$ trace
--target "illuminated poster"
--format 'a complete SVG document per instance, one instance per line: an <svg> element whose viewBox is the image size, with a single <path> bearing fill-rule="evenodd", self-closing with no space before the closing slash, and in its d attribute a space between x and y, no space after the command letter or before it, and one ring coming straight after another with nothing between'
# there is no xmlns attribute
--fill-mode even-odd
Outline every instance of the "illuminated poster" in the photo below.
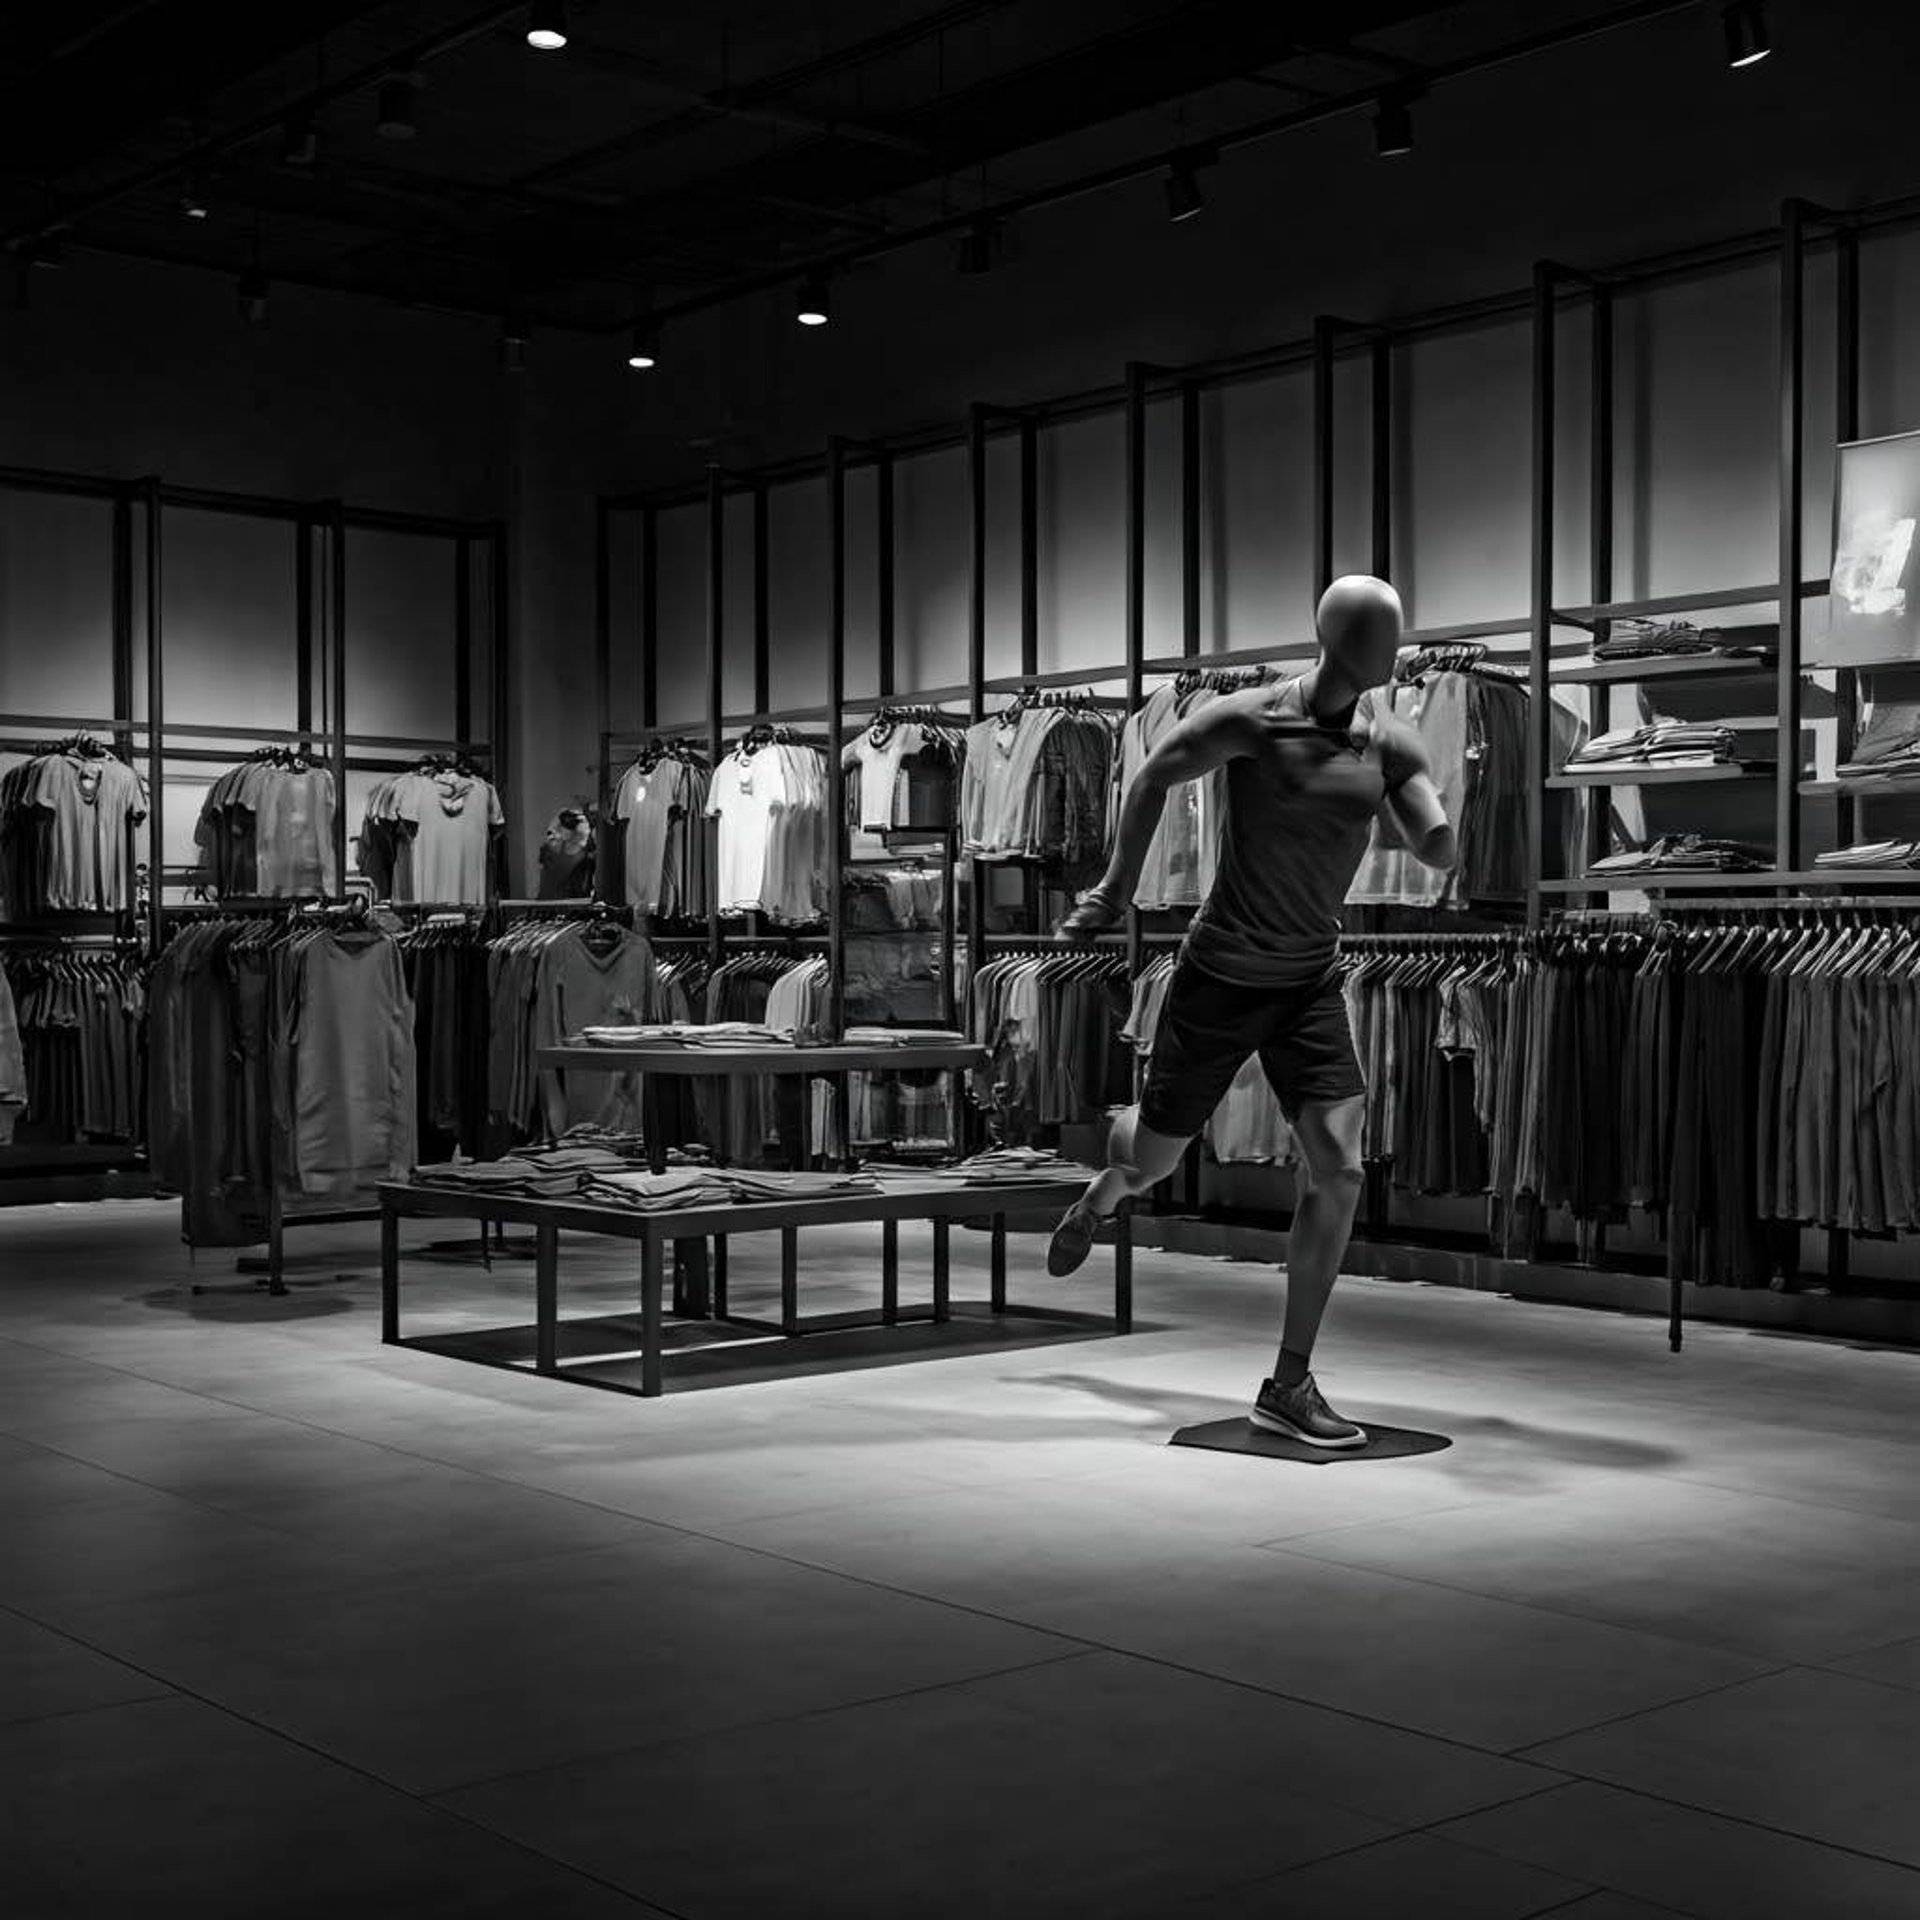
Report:
<svg viewBox="0 0 1920 1920"><path fill-rule="evenodd" d="M1916 528L1920 523L1920 434L1911 433L1840 446L1836 530L1828 629L1824 637L1808 635L1803 652L1805 665L1845 667L1920 661L1920 573L1916 569Z"/></svg>

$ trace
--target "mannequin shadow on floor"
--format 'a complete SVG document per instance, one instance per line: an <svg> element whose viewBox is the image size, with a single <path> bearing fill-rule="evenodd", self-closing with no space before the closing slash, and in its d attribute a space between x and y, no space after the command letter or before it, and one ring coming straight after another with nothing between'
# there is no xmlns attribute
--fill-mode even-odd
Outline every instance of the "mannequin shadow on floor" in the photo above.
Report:
<svg viewBox="0 0 1920 1920"><path fill-rule="evenodd" d="M354 1299L319 1280L289 1281L287 1294L271 1296L264 1284L253 1285L244 1281L214 1282L197 1292L185 1284L131 1297L133 1302L157 1311L181 1313L198 1320L229 1324L282 1322L327 1317L357 1310ZM333 1277L343 1282L359 1278L345 1273Z"/></svg>
<svg viewBox="0 0 1920 1920"><path fill-rule="evenodd" d="M1454 1444L1447 1436L1367 1423L1367 1443L1362 1447L1336 1450L1320 1448L1251 1426L1244 1413L1234 1417L1182 1428L1171 1436L1168 1445L1282 1460L1305 1465L1324 1466L1340 1462L1379 1461L1422 1456L1442 1452Z"/></svg>

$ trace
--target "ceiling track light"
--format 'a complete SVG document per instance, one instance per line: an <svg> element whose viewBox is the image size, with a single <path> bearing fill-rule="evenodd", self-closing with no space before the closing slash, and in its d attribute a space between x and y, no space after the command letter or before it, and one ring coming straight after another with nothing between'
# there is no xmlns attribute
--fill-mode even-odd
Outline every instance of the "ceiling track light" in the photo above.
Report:
<svg viewBox="0 0 1920 1920"><path fill-rule="evenodd" d="M795 317L799 324L806 327L823 327L830 323L831 312L828 288L824 279L818 276L809 276L801 282L796 294Z"/></svg>
<svg viewBox="0 0 1920 1920"><path fill-rule="evenodd" d="M250 267L238 276L237 295L242 316L251 324L260 326L267 318L269 284L265 275L258 267Z"/></svg>
<svg viewBox="0 0 1920 1920"><path fill-rule="evenodd" d="M395 141L412 140L417 134L417 101L421 83L417 74L393 75L381 83L377 94L376 131L381 138Z"/></svg>
<svg viewBox="0 0 1920 1920"><path fill-rule="evenodd" d="M38 269L53 270L61 268L65 264L64 245L61 235L54 233L43 233L28 241L23 254L28 265Z"/></svg>
<svg viewBox="0 0 1920 1920"><path fill-rule="evenodd" d="M530 328L525 320L515 316L507 316L501 323L499 350L501 365L506 372L517 373L525 372Z"/></svg>
<svg viewBox="0 0 1920 1920"><path fill-rule="evenodd" d="M564 49L569 41L566 0L535 0L530 8L526 33L527 44L536 51L556 51Z"/></svg>
<svg viewBox="0 0 1920 1920"><path fill-rule="evenodd" d="M1410 154L1414 148L1414 140L1410 97L1402 93L1382 96L1375 105L1373 123L1375 149L1377 157L1388 158Z"/></svg>
<svg viewBox="0 0 1920 1920"><path fill-rule="evenodd" d="M185 218L203 222L209 217L210 209L198 175L189 173L183 182L180 199L180 210Z"/></svg>
<svg viewBox="0 0 1920 1920"><path fill-rule="evenodd" d="M633 370L651 370L657 365L659 354L659 329L653 322L635 322L630 335L626 363Z"/></svg>
<svg viewBox="0 0 1920 1920"><path fill-rule="evenodd" d="M1171 166L1164 183L1169 220L1175 223L1182 223L1197 217L1205 208L1205 197L1192 162L1180 161Z"/></svg>
<svg viewBox="0 0 1920 1920"><path fill-rule="evenodd" d="M996 223L983 219L967 229L961 236L955 250L955 267L962 276L978 276L990 273L998 263L1000 248L1000 232Z"/></svg>
<svg viewBox="0 0 1920 1920"><path fill-rule="evenodd" d="M1737 70L1756 65L1767 58L1771 51L1762 0L1735 0L1721 11L1729 67Z"/></svg>
<svg viewBox="0 0 1920 1920"><path fill-rule="evenodd" d="M303 114L289 119L284 125L282 131L281 163L292 168L311 168L318 160L319 139L317 127L311 118Z"/></svg>

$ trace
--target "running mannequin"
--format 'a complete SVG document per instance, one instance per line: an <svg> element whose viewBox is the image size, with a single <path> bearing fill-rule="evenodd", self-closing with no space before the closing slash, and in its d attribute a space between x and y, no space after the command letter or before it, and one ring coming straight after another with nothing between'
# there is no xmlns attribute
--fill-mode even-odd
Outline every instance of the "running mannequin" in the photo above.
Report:
<svg viewBox="0 0 1920 1920"><path fill-rule="evenodd" d="M1171 787L1225 767L1228 801L1217 879L1194 921L1165 1000L1141 1100L1114 1123L1106 1166L1056 1227L1047 1258L1051 1274L1070 1274L1085 1260L1100 1221L1171 1174L1251 1053L1256 1053L1294 1130L1307 1169L1290 1234L1283 1336L1275 1376L1263 1382L1250 1416L1254 1425L1330 1449L1364 1446L1365 1432L1329 1408L1310 1374L1311 1352L1351 1231L1362 1182L1363 1081L1337 967L1342 908L1377 817L1384 837L1436 869L1453 866L1457 849L1417 735L1374 705L1370 690L1389 680L1403 629L1400 600L1389 584L1370 576L1345 576L1327 589L1316 612L1319 658L1304 674L1213 699L1163 737L1125 793L1107 872L1060 924L1062 939L1083 939L1119 920L1132 896Z"/></svg>

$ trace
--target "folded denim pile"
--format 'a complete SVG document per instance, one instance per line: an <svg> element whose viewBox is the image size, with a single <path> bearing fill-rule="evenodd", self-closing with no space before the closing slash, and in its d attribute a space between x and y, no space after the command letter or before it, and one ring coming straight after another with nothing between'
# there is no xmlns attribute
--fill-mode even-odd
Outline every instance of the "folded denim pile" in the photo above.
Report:
<svg viewBox="0 0 1920 1920"><path fill-rule="evenodd" d="M1695 833L1661 836L1640 849L1617 853L1594 862L1588 871L1594 875L1612 876L1661 871L1760 872L1772 868L1772 853L1747 843L1714 838Z"/></svg>
<svg viewBox="0 0 1920 1920"><path fill-rule="evenodd" d="M1841 778L1863 780L1920 774L1920 702L1877 702L1871 710L1868 723L1854 747L1850 760L1835 769Z"/></svg>
<svg viewBox="0 0 1920 1920"><path fill-rule="evenodd" d="M1734 758L1735 730L1717 723L1664 721L1598 734L1565 762L1569 770L1597 768L1623 764L1708 766L1730 762Z"/></svg>
<svg viewBox="0 0 1920 1920"><path fill-rule="evenodd" d="M1862 843L1821 853L1815 856L1814 866L1821 868L1871 868L1920 867L1920 842L1888 840L1874 843Z"/></svg>

